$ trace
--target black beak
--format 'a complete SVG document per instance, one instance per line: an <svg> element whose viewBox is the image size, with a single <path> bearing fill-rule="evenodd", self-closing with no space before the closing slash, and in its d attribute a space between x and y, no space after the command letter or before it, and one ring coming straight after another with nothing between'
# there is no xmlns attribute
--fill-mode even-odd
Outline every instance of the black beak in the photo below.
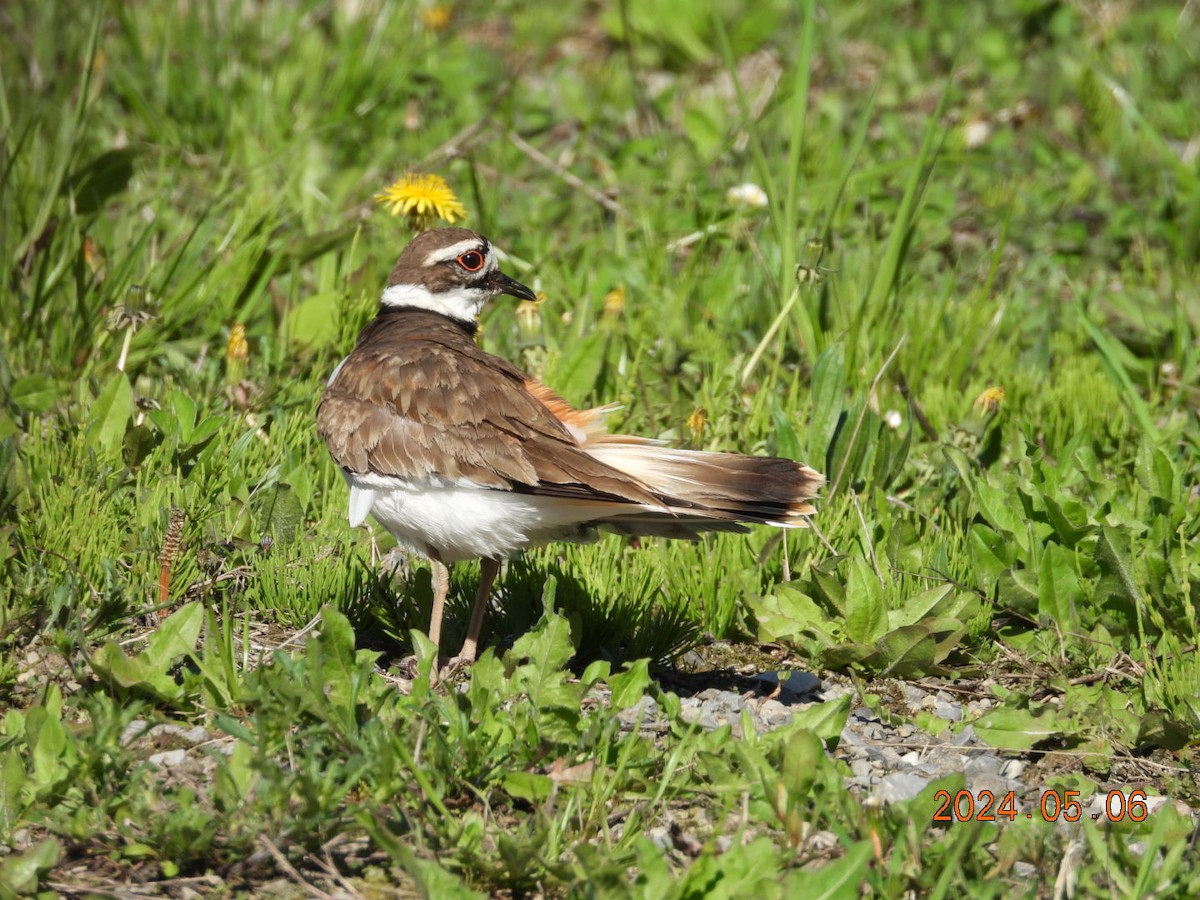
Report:
<svg viewBox="0 0 1200 900"><path fill-rule="evenodd" d="M489 289L493 292L507 294L525 300L532 301L536 300L536 295L531 289L505 274L497 269L488 276L486 283Z"/></svg>

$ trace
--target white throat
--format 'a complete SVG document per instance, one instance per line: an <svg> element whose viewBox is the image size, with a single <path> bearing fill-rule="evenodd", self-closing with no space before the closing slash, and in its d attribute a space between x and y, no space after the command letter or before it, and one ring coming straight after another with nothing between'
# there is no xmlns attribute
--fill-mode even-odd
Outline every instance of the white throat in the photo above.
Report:
<svg viewBox="0 0 1200 900"><path fill-rule="evenodd" d="M460 321L475 322L488 296L487 292L478 288L465 288L461 287L435 294L422 285L414 284L396 284L385 289L381 298L382 305L389 307L405 307L418 308L438 313Z"/></svg>

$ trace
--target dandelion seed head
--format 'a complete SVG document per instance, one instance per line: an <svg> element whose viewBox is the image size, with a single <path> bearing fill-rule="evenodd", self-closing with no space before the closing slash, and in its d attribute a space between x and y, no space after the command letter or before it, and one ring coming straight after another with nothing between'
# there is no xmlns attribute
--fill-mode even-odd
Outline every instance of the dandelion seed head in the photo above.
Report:
<svg viewBox="0 0 1200 900"><path fill-rule="evenodd" d="M725 199L731 206L747 209L762 209L767 207L769 202L768 195L759 185L747 182L730 188L726 191Z"/></svg>

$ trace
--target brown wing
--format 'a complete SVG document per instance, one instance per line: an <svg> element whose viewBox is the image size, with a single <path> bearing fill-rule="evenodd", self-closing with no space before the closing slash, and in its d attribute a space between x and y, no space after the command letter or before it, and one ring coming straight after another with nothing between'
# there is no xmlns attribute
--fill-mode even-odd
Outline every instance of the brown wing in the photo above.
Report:
<svg viewBox="0 0 1200 900"><path fill-rule="evenodd" d="M585 453L571 433L527 387L525 376L510 364L479 349L459 327L411 315L369 327L328 388L317 411L318 429L336 462L349 472L409 478L427 476L466 479L498 489L594 500L615 500L660 506L664 504L633 476L622 473Z"/></svg>

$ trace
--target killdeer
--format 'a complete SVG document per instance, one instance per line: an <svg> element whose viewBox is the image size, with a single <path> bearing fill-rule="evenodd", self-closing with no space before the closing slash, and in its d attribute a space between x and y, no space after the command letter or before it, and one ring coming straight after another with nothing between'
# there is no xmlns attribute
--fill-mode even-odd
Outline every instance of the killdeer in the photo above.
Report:
<svg viewBox="0 0 1200 900"><path fill-rule="evenodd" d="M480 557L482 571L465 642L450 665L474 662L484 613L502 558L552 540L585 541L602 529L624 534L693 539L708 531L746 531L743 522L802 528L823 478L811 468L788 459L672 449L650 439L605 433L602 418L609 408L579 410L505 360L476 345L477 316L487 300L501 294L533 301L534 292L500 271L493 246L484 236L463 228L443 228L422 233L405 248L390 275L377 316L362 331L352 352L334 370L317 410L318 431L349 485L349 522L358 527L372 514L406 550L430 559L434 589L429 638L439 645L451 563Z"/></svg>

